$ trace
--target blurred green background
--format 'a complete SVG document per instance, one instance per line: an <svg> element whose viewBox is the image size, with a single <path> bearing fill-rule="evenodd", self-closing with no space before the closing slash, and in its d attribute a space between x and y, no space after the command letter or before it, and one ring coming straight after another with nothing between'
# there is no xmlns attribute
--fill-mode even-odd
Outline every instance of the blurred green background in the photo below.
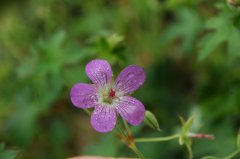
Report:
<svg viewBox="0 0 240 159"><path fill-rule="evenodd" d="M180 123L177 116L180 115L186 118L194 114L195 120L191 131L215 134L216 139L212 141L195 139L193 145L194 159L207 155L225 156L234 150L237 131L240 126L240 12L234 5L227 4L225 0L94 0L13 0L0 2L0 144L0 159L11 159L15 156L20 159L58 159L86 154L90 155L123 156L134 157L133 153L112 134L101 134L94 131L90 124L90 118L80 109L75 108L70 102L69 93L72 86L78 82L90 82L85 73L85 65L91 60L97 58L106 59L112 64L115 78L121 69L131 64L137 64L145 69L147 76L145 84L133 96L142 101L148 110L152 111L157 117L163 131L160 133L150 129L143 124L133 128L134 135L138 137L170 135L180 129ZM178 141L172 141L165 143L155 143L137 144L146 157L153 159L187 159L187 152L185 148L178 145Z"/></svg>

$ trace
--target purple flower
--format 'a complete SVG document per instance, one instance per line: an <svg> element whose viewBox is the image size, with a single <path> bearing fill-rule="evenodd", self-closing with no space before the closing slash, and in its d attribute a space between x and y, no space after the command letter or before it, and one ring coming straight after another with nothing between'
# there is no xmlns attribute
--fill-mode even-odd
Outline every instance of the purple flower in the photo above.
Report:
<svg viewBox="0 0 240 159"><path fill-rule="evenodd" d="M113 75L110 64L104 60L91 60L87 65L85 69L88 76L94 84L77 83L72 87L70 95L71 95L71 100L74 105L79 108L88 108L95 107L91 117L91 123L94 129L99 132L109 132L115 127L117 119L117 114L119 114L129 123L133 125L139 125L143 121L145 113L145 108L143 104L138 100L128 95L140 87L144 82L146 77L143 69L135 65L131 65L127 67L122 71L114 82L112 78Z"/></svg>

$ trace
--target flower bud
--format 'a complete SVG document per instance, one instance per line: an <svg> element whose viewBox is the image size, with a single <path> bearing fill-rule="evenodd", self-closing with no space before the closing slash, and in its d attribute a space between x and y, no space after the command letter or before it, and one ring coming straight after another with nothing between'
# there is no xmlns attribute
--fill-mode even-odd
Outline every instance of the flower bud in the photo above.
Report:
<svg viewBox="0 0 240 159"><path fill-rule="evenodd" d="M145 113L145 116L144 121L146 124L147 125L151 128L156 130L161 131L160 127L159 126L158 122L154 114L151 112L147 110Z"/></svg>

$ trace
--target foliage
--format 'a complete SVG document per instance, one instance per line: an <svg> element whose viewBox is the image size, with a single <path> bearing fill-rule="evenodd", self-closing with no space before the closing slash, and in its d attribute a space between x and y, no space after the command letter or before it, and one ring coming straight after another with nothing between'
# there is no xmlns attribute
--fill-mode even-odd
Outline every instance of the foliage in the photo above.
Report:
<svg viewBox="0 0 240 159"><path fill-rule="evenodd" d="M198 124L192 123L195 130L215 134L216 139L212 141L193 140L192 149L195 158L200 158L207 155L220 156L225 156L235 150L236 133L240 126L240 84L240 64L239 59L240 51L240 14L238 5L229 1L186 0L182 1L174 0L130 0L109 0L97 1L82 0L77 1L69 0L30 0L26 1L3 1L0 7L0 91L0 138L7 146L3 153L13 157L16 155L15 150L19 150L18 157L26 159L59 158L80 155L85 153L99 155L111 150L107 155L122 156L135 156L132 152L107 135L103 136L95 132L90 126L89 118L80 110L73 107L69 99L69 91L73 84L80 82L89 82L84 72L85 66L88 61L97 58L102 58L108 60L116 73L129 64L136 64L142 66L148 75L145 85L135 94L156 117L161 126L162 132L153 132L144 125L134 128L133 135L137 137L142 136L146 137L171 134L180 129L176 116L180 115L186 118L190 116L199 116ZM185 158L189 155L174 142L139 145L140 149L148 158ZM190 113L197 107L197 111L194 115ZM13 153L8 148L14 147Z"/></svg>
<svg viewBox="0 0 240 159"><path fill-rule="evenodd" d="M4 159L14 159L17 155L18 151L17 150L5 149L5 147L4 143L0 143L0 157Z"/></svg>

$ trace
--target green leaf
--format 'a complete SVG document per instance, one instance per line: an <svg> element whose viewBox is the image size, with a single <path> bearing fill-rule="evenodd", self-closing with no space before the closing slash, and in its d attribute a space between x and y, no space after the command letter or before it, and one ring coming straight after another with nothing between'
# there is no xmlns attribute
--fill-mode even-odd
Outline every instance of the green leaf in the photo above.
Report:
<svg viewBox="0 0 240 159"><path fill-rule="evenodd" d="M4 143L0 143L0 152L4 150L5 144Z"/></svg>
<svg viewBox="0 0 240 159"><path fill-rule="evenodd" d="M94 56L95 55L95 51L94 48L90 47L86 47L86 48L79 46L80 45L76 42L71 42L73 43L70 43L66 46L64 50L64 54L62 56L62 63L64 63L64 65L71 65L76 64L83 61L84 60L88 58L90 58Z"/></svg>
<svg viewBox="0 0 240 159"><path fill-rule="evenodd" d="M237 139L237 146L240 151L240 130L239 128Z"/></svg>
<svg viewBox="0 0 240 159"><path fill-rule="evenodd" d="M17 150L5 149L5 144L4 143L0 143L0 159L13 159L17 156L18 152Z"/></svg>
<svg viewBox="0 0 240 159"><path fill-rule="evenodd" d="M16 157L18 153L18 151L16 150L5 150L2 152L0 152L0 158L3 159L12 159L16 158Z"/></svg>
<svg viewBox="0 0 240 159"><path fill-rule="evenodd" d="M144 120L145 124L149 126L151 128L156 130L161 131L160 126L159 128L159 124L157 120L157 119L153 113L147 110L145 113L145 117Z"/></svg>
<svg viewBox="0 0 240 159"><path fill-rule="evenodd" d="M49 40L50 43L52 47L57 48L59 48L66 38L66 34L65 31L61 30L59 31L54 34L53 35Z"/></svg>
<svg viewBox="0 0 240 159"><path fill-rule="evenodd" d="M187 53L191 53L193 49L194 43L196 39L197 35L202 29L202 21L200 16L199 16L195 10L187 8L182 8L177 11L177 12L178 19L174 24L169 26L166 30L162 36L161 41L161 45L163 46L172 41L178 38L181 38L182 43L179 47L181 48L182 52Z"/></svg>
<svg viewBox="0 0 240 159"><path fill-rule="evenodd" d="M226 40L226 35L221 33L221 32L217 31L219 32L209 34L204 37L201 41L199 46L200 50L198 59L200 60L200 61L204 59L211 53L221 44Z"/></svg>
<svg viewBox="0 0 240 159"><path fill-rule="evenodd" d="M41 39L33 46L32 51L35 51L38 55L39 53L40 57L41 61L40 62L44 63L45 61L45 65L48 64L53 64L57 63L57 64L61 61L62 53L63 55L63 50L62 45L63 45L66 38L66 35L64 31L60 30L53 34L49 37L46 39Z"/></svg>
<svg viewBox="0 0 240 159"><path fill-rule="evenodd" d="M42 108L35 104L30 105L30 103L28 103L29 105L28 107L24 107L15 113L17 114L12 115L11 119L9 119L8 124L10 125L9 128L10 136L11 134L12 138L15 142L16 143L20 145L26 145L30 143L33 138L35 133L36 133L36 126L37 128L36 122L37 118L40 113L40 110L38 109L42 109ZM22 124L19 124L20 123Z"/></svg>
<svg viewBox="0 0 240 159"><path fill-rule="evenodd" d="M201 60L205 59L210 53L211 53L225 41L227 41L229 36L231 32L231 29L233 25L232 20L232 14L227 11L222 11L224 12L208 20L206 23L205 29L211 31L213 31L209 33L202 38L199 43L199 48L200 50L198 59Z"/></svg>
<svg viewBox="0 0 240 159"><path fill-rule="evenodd" d="M233 27L232 26L232 31L228 39L228 51L230 59L234 59L239 56L240 56L240 50L239 52L240 48L239 42L240 40L240 32L237 28Z"/></svg>

